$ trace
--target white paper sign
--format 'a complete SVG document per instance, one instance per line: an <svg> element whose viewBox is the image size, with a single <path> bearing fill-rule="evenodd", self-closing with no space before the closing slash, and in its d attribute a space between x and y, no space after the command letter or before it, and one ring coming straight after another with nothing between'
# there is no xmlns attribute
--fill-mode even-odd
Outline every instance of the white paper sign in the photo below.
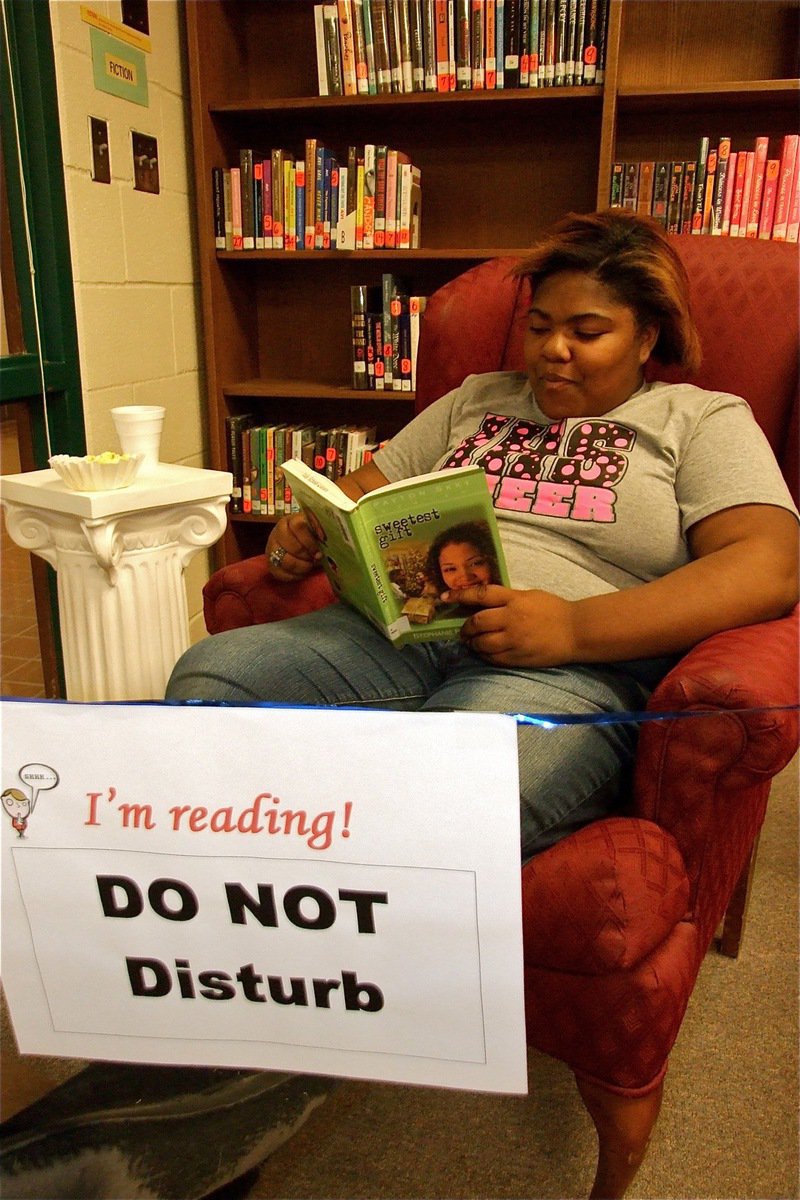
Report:
<svg viewBox="0 0 800 1200"><path fill-rule="evenodd" d="M516 723L502 715L156 705L102 705L2 702L3 979L22 1052L134 1061L278 1069L521 1093L527 1088L522 972Z"/></svg>

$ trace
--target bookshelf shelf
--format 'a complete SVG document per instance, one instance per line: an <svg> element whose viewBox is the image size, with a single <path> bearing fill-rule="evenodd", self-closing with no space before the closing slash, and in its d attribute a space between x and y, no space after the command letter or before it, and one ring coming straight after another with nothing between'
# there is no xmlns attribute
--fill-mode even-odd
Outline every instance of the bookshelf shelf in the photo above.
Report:
<svg viewBox="0 0 800 1200"><path fill-rule="evenodd" d="M325 401L345 401L366 406L390 403L413 406L415 397L413 392L388 390L359 390L342 386L328 385L316 380L304 380L289 378L263 379L259 378L224 385L223 392L225 396L233 398L278 398L295 399L314 398Z"/></svg>
<svg viewBox="0 0 800 1200"><path fill-rule="evenodd" d="M603 88L598 86L583 86L540 89L510 89L498 91L466 91L451 93L416 93L392 95L316 96L268 98L263 97L247 101L222 102L213 101L208 104L208 112L215 117L258 117L270 114L324 113L332 111L349 114L354 110L370 111L379 108L401 111L406 108L424 108L444 110L451 106L458 108L523 106L540 105L561 105L577 101L582 105L598 105L603 96Z"/></svg>
<svg viewBox="0 0 800 1200"><path fill-rule="evenodd" d="M526 248L492 247L460 247L422 248L413 250L369 250L354 251L322 250L216 251L217 260L228 262L255 261L284 262L300 261L305 262L357 261L370 263L389 262L396 264L431 261L465 261L473 263L497 257L519 258L526 253Z"/></svg>
<svg viewBox="0 0 800 1200"><path fill-rule="evenodd" d="M651 88L637 86L619 87L617 107L619 112L649 111L653 112L688 109L701 105L710 106L718 110L751 109L755 103L766 107L783 106L796 110L800 99L800 78L796 79L752 80L739 80L711 85L699 85L691 87Z"/></svg>
<svg viewBox="0 0 800 1200"><path fill-rule="evenodd" d="M326 423L375 422L379 438L394 434L413 414L413 393L356 390L351 387L350 286L379 286L384 271L409 280L418 295L427 295L474 264L490 258L521 258L536 236L567 211L607 206L613 162L691 158L702 136L729 136L741 145L762 134L776 139L796 130L800 90L800 4L788 0L609 0L604 86L319 97L312 0L186 0L186 17L211 466L227 467L226 417L251 412L276 423L325 419ZM234 164L242 147L284 147L297 154L306 137L317 137L330 147L384 143L406 151L422 173L422 248L412 251L216 251L214 246L211 170ZM261 551L269 518L235 516L216 553L220 563Z"/></svg>

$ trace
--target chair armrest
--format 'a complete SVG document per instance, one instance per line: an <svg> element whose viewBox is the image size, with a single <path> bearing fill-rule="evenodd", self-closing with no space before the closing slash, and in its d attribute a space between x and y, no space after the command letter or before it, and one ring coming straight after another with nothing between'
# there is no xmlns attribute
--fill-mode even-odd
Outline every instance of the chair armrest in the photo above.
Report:
<svg viewBox="0 0 800 1200"><path fill-rule="evenodd" d="M800 635L800 606L785 618L725 631L703 641L688 652L652 693L647 710L663 713L705 710L723 715L645 723L641 733L637 787L643 795L652 795L654 786L663 775L663 760L654 756L657 750L662 755L668 742L695 745L697 732L717 743L712 731L716 724L727 729L727 749L720 748L725 771L736 770L747 783L771 777L786 766L798 747L798 723ZM665 813L655 809L638 814L657 820ZM699 766L693 756L691 770ZM779 711L793 705L795 711Z"/></svg>
<svg viewBox="0 0 800 1200"><path fill-rule="evenodd" d="M334 601L335 597L325 575L318 570L295 583L276 582L269 573L265 557L259 555L223 567L212 575L203 589L204 618L208 633L214 634L241 627L284 619L319 609Z"/></svg>
<svg viewBox="0 0 800 1200"><path fill-rule="evenodd" d="M648 708L659 713L706 712L710 715L642 723L636 763L633 796L635 815L651 820L672 834L684 860L692 888L692 904L706 905L700 890L708 894L707 924L718 921L763 820L771 779L788 764L798 748L798 636L800 632L800 609L787 618L719 633L694 647L653 691Z"/></svg>

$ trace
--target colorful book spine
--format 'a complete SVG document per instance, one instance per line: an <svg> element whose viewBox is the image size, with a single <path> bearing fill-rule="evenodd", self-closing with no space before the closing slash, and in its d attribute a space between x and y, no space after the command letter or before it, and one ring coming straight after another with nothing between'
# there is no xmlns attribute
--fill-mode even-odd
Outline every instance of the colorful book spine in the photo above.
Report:
<svg viewBox="0 0 800 1200"><path fill-rule="evenodd" d="M338 25L342 68L343 88L343 95L357 95L355 35L353 16L353 0L337 0Z"/></svg>
<svg viewBox="0 0 800 1200"><path fill-rule="evenodd" d="M695 160L685 161L683 192L681 206L681 218L680 233L690 233L692 220L694 191L697 167Z"/></svg>
<svg viewBox="0 0 800 1200"><path fill-rule="evenodd" d="M367 370L366 333L367 287L363 285L352 285L350 290L351 308L352 350L352 379L354 390L366 390L369 385Z"/></svg>
<svg viewBox="0 0 800 1200"><path fill-rule="evenodd" d="M434 0L435 8L435 40L436 62L437 92L446 92L450 90L449 75L449 42L448 27L449 17L447 0Z"/></svg>
<svg viewBox="0 0 800 1200"><path fill-rule="evenodd" d="M767 159L764 177L764 182L758 229L758 239L767 240L772 237L780 169L780 159Z"/></svg>
<svg viewBox="0 0 800 1200"><path fill-rule="evenodd" d="M713 236L722 236L725 196L727 188L727 178L731 148L731 137L725 136L720 139L717 149L716 166L716 171L714 179L713 194L710 201L710 216L708 232Z"/></svg>
<svg viewBox="0 0 800 1200"><path fill-rule="evenodd" d="M435 5L435 0L422 0L423 8L423 44L424 66L424 91L438 91L437 73L436 42L437 27Z"/></svg>
<svg viewBox="0 0 800 1200"><path fill-rule="evenodd" d="M747 230L747 215L749 211L755 165L755 153L751 150L744 153L745 161L743 190L741 211L739 215L738 236L745 237Z"/></svg>
<svg viewBox="0 0 800 1200"><path fill-rule="evenodd" d="M670 182L671 164L668 160L655 163L653 186L653 195L651 209L651 215L666 229L667 220L670 190Z"/></svg>
<svg viewBox="0 0 800 1200"><path fill-rule="evenodd" d="M402 93L404 89L400 30L399 0L387 0L388 38L391 69L392 93Z"/></svg>
<svg viewBox="0 0 800 1200"><path fill-rule="evenodd" d="M708 234L711 230L711 217L713 205L714 188L717 171L718 152L716 147L709 149L706 166L705 184L704 188L701 233Z"/></svg>
<svg viewBox="0 0 800 1200"><path fill-rule="evenodd" d="M676 161L671 164L666 231L671 234L677 234L681 232L681 213L685 165L683 161Z"/></svg>
<svg viewBox="0 0 800 1200"><path fill-rule="evenodd" d="M708 137L701 137L696 164L695 183L691 224L691 233L698 236L702 233L708 158L710 151L710 142Z"/></svg>
<svg viewBox="0 0 800 1200"><path fill-rule="evenodd" d="M652 210L652 203L654 190L655 168L655 161L646 160L639 163L639 175L636 205L636 211L642 215L650 215Z"/></svg>
<svg viewBox="0 0 800 1200"><path fill-rule="evenodd" d="M636 211L638 197L640 164L636 162L625 163L625 168L622 199L622 207L627 210Z"/></svg>
<svg viewBox="0 0 800 1200"><path fill-rule="evenodd" d="M739 233L744 201L746 170L747 172L747 152L738 152L736 158L736 166L734 174L733 192L728 233L729 237L738 237Z"/></svg>
<svg viewBox="0 0 800 1200"><path fill-rule="evenodd" d="M505 35L505 0L496 0L495 11L495 47L496 69L496 89L505 89L504 57Z"/></svg>
<svg viewBox="0 0 800 1200"><path fill-rule="evenodd" d="M621 162L612 163L609 199L609 207L622 207L623 188L625 164Z"/></svg>
<svg viewBox="0 0 800 1200"><path fill-rule="evenodd" d="M376 148L375 189L374 244L376 249L383 249L385 245L386 217L386 177L388 146L379 144Z"/></svg>
<svg viewBox="0 0 800 1200"><path fill-rule="evenodd" d="M412 77L412 88L414 92L421 92L425 90L424 24L423 15L423 0L410 0L410 10L409 14L411 45Z"/></svg>
<svg viewBox="0 0 800 1200"><path fill-rule="evenodd" d="M253 193L254 215L255 245L256 251L265 249L264 225L263 220L263 160L258 158L253 161Z"/></svg>
<svg viewBox="0 0 800 1200"><path fill-rule="evenodd" d="M576 44L578 20L578 0L569 0L568 10L566 63L565 86L574 86L576 81L576 60L577 48ZM538 9L539 5L534 2L533 9Z"/></svg>
<svg viewBox="0 0 800 1200"><path fill-rule="evenodd" d="M390 249L396 249L396 220L397 198L398 164L398 151L390 148L387 153L386 180L385 225L385 248Z"/></svg>
<svg viewBox="0 0 800 1200"><path fill-rule="evenodd" d="M586 31L582 57L584 66L583 75L583 83L587 85L594 85L596 81L598 54L598 46L599 28L598 24L599 12L598 0L586 0L587 4Z"/></svg>
<svg viewBox="0 0 800 1200"><path fill-rule="evenodd" d="M764 186L768 149L768 137L760 136L755 139L753 174L749 205L747 212L746 237L751 238L756 238L758 233L762 196Z"/></svg>
<svg viewBox="0 0 800 1200"><path fill-rule="evenodd" d="M411 31L410 0L394 0L398 29L402 91L407 94L414 90L413 80L412 42Z"/></svg>
<svg viewBox="0 0 800 1200"><path fill-rule="evenodd" d="M725 194L723 202L722 236L730 236L730 223L738 159L738 153L731 151L728 161Z"/></svg>
<svg viewBox="0 0 800 1200"><path fill-rule="evenodd" d="M476 0L472 0L470 10L470 85L473 90L485 90L486 84L485 22L484 5Z"/></svg>
<svg viewBox="0 0 800 1200"><path fill-rule="evenodd" d="M353 39L356 75L356 85L357 95L369 95L369 73L368 69L364 14L365 0L352 0Z"/></svg>
<svg viewBox="0 0 800 1200"><path fill-rule="evenodd" d="M422 295L411 295L409 299L411 352L411 390L416 392L416 375L419 341L422 321L427 303L427 297Z"/></svg>
<svg viewBox="0 0 800 1200"><path fill-rule="evenodd" d="M586 0L579 0L576 25L575 46L575 77L574 82L577 87L584 83L584 69L583 52L586 30Z"/></svg>
<svg viewBox="0 0 800 1200"><path fill-rule="evenodd" d="M342 74L341 51L339 35L337 3L323 4L323 22L325 57L328 91L329 95L342 95L344 91L344 83Z"/></svg>
<svg viewBox="0 0 800 1200"><path fill-rule="evenodd" d="M485 86L487 90L496 90L497 82L496 35L496 0L486 0L485 13L484 41L485 49Z"/></svg>
<svg viewBox="0 0 800 1200"><path fill-rule="evenodd" d="M799 151L795 165L787 224L786 242L797 243L800 230L800 153Z"/></svg>
<svg viewBox="0 0 800 1200"><path fill-rule="evenodd" d="M241 190L240 168L231 168L230 174L231 180L232 226L232 248L237 251L243 249L242 199Z"/></svg>
<svg viewBox="0 0 800 1200"><path fill-rule="evenodd" d="M365 144L364 149L363 206L363 224L362 247L365 250L375 249L376 178L376 146L372 144Z"/></svg>
<svg viewBox="0 0 800 1200"><path fill-rule="evenodd" d="M242 250L255 250L254 183L253 178L253 149L241 149L239 156L241 198Z"/></svg>
<svg viewBox="0 0 800 1200"><path fill-rule="evenodd" d="M325 47L324 12L325 4L319 3L314 5L313 11L316 55L318 86L318 92L320 96L326 96L330 94L329 89Z"/></svg>
<svg viewBox="0 0 800 1200"><path fill-rule="evenodd" d="M225 245L224 249L228 251L233 250L232 199L232 189L231 172L228 168L223 171L223 197L224 209Z"/></svg>
<svg viewBox="0 0 800 1200"><path fill-rule="evenodd" d="M294 165L295 206L294 223L295 230L294 243L294 249L303 249L305 244L305 215L306 193L305 160L301 156Z"/></svg>
<svg viewBox="0 0 800 1200"><path fill-rule="evenodd" d="M362 15L364 30L365 48L367 67L368 94L377 94L377 73L372 15L372 7L371 0L364 0L362 8Z"/></svg>
<svg viewBox="0 0 800 1200"><path fill-rule="evenodd" d="M520 79L520 0L506 0L505 11L504 42L504 85L506 89L519 87Z"/></svg>
<svg viewBox="0 0 800 1200"><path fill-rule="evenodd" d="M224 168L212 168L212 202L215 244L215 249L224 251L226 247L225 230Z"/></svg>
<svg viewBox="0 0 800 1200"><path fill-rule="evenodd" d="M387 0L370 0L376 71L376 85L378 94L389 94L392 90L392 71L389 47L388 17Z"/></svg>
<svg viewBox="0 0 800 1200"><path fill-rule="evenodd" d="M800 139L797 134L789 134L784 137L782 144L780 166L774 223L772 233L772 240L786 240L793 179L796 171L798 158L798 143Z"/></svg>

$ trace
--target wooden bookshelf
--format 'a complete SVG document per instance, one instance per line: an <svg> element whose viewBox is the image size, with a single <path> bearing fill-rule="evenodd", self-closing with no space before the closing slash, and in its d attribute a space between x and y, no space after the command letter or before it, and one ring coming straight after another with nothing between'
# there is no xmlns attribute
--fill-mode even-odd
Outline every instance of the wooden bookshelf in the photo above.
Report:
<svg viewBox="0 0 800 1200"><path fill-rule="evenodd" d="M729 136L743 144L764 133L777 139L797 129L800 26L797 0L609 0L605 86L382 96L318 97L312 0L188 0L186 7L211 466L226 468L225 417L235 412L256 411L266 420L372 421L386 437L409 420L414 400L408 393L359 392L351 388L349 285L377 285L387 269L410 282L418 294L428 294L474 263L493 257L518 258L540 232L568 210L587 211L607 205L612 162L650 158L692 158L701 136ZM330 146L383 142L407 151L423 173L422 249L411 251L279 251L219 252L214 249L211 168L234 164L241 146L301 148L308 136ZM263 548L267 518L236 518L218 549L220 561L234 560Z"/></svg>

